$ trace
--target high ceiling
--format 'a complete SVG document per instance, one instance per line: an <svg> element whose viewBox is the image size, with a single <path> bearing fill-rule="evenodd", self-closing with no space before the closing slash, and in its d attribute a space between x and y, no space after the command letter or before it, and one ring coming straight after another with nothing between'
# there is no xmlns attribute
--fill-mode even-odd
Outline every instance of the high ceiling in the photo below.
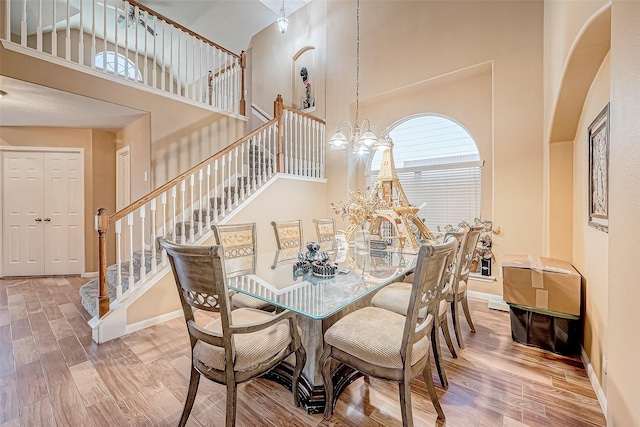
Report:
<svg viewBox="0 0 640 427"><path fill-rule="evenodd" d="M277 31L275 23L283 3L277 0L139 0L144 5L167 17L233 52L238 53L248 48L251 37L270 25L274 26L273 30ZM286 0L284 4L287 17L306 4L311 0Z"/></svg>

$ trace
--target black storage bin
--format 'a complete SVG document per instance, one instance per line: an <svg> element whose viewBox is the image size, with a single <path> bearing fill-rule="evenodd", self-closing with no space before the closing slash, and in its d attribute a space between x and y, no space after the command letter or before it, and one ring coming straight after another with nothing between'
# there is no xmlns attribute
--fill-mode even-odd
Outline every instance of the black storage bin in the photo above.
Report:
<svg viewBox="0 0 640 427"><path fill-rule="evenodd" d="M580 317L568 314L514 304L510 304L510 317L512 336L513 340L523 344L540 348L564 355L574 355L580 353L581 326Z"/></svg>

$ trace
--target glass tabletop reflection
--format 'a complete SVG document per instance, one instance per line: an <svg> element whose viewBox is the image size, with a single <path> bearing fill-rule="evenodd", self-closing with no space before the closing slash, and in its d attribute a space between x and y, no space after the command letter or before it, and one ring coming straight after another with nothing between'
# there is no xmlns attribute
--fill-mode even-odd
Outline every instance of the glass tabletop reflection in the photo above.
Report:
<svg viewBox="0 0 640 427"><path fill-rule="evenodd" d="M298 260L298 254L303 249L296 247L273 252L260 252L256 254L255 267L252 272L227 278L229 289L255 297L314 319L323 319L337 312L370 293L394 281L414 267L417 251L380 250L363 253L357 253L352 247L346 250L327 249L331 260L338 264L338 272L332 277L318 277L311 271L304 273L295 267Z"/></svg>

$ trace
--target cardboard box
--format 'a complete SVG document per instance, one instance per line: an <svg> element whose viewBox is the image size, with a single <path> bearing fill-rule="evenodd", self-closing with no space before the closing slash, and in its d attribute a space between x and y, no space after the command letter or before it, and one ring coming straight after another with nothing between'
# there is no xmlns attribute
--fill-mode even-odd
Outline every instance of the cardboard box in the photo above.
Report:
<svg viewBox="0 0 640 427"><path fill-rule="evenodd" d="M536 258L525 255L507 255L502 265L503 271L503 298L505 302L579 316L581 305L581 276L575 268L568 262L544 257Z"/></svg>

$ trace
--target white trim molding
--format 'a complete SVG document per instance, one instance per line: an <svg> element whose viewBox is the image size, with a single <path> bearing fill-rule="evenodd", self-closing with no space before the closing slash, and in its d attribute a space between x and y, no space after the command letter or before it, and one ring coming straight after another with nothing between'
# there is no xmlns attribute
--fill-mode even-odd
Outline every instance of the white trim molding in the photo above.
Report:
<svg viewBox="0 0 640 427"><path fill-rule="evenodd" d="M126 333L127 334L153 326L157 325L164 322L183 316L183 311L184 310L181 309L174 311L132 324L126 326Z"/></svg>
<svg viewBox="0 0 640 427"><path fill-rule="evenodd" d="M607 417L607 399L603 390L599 382L595 372L589 358L582 345L581 346L581 358L588 375L590 381L599 402L605 418Z"/></svg>
<svg viewBox="0 0 640 427"><path fill-rule="evenodd" d="M488 308L492 309L509 312L509 307L507 303L503 299L501 295L497 295L480 292L468 290L467 292L468 296L474 298L488 300Z"/></svg>

